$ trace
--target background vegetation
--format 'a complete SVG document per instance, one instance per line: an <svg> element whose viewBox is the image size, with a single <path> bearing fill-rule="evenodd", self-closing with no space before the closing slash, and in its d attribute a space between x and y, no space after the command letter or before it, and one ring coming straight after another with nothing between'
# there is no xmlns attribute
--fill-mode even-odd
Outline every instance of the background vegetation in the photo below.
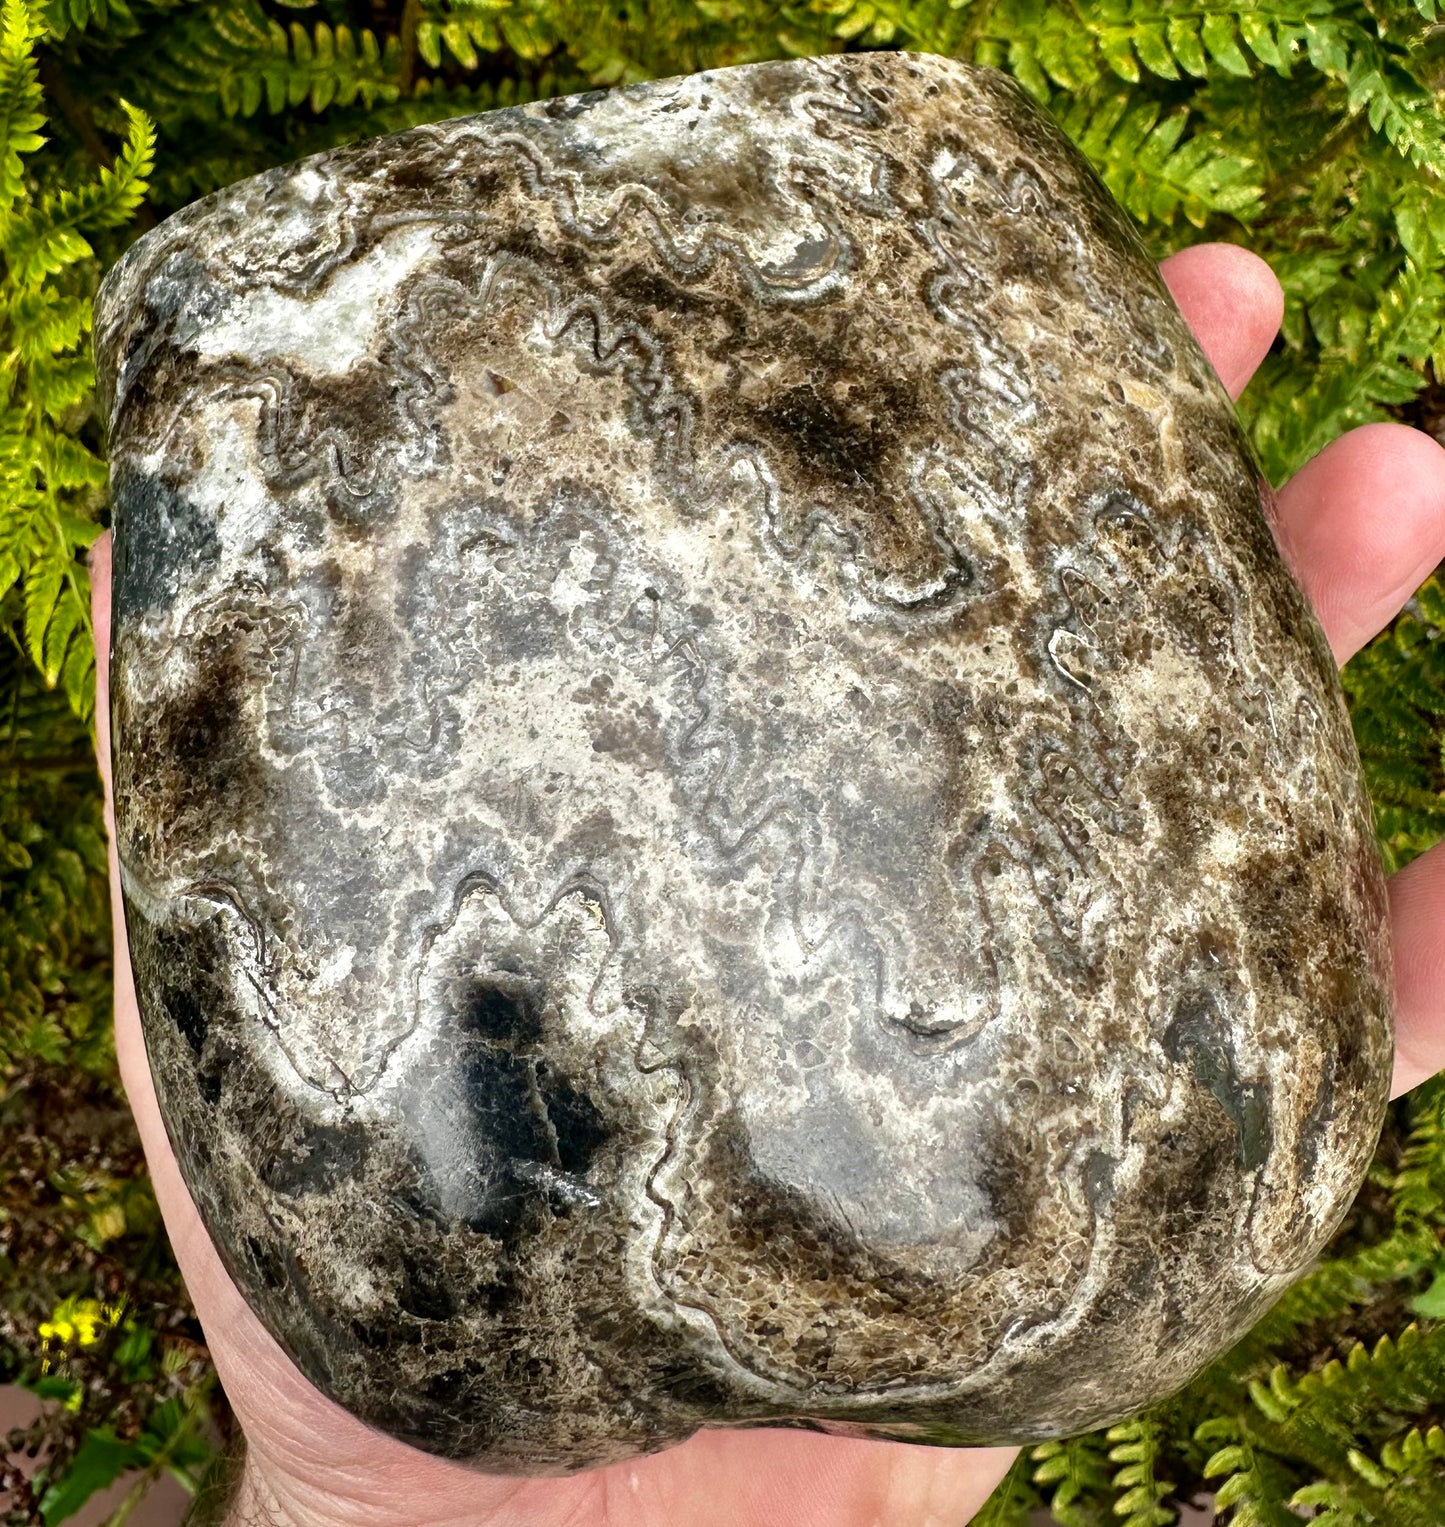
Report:
<svg viewBox="0 0 1445 1527"><path fill-rule="evenodd" d="M45 1401L39 1422L10 1436L0 1493L6 1523L62 1523L99 1487L135 1470L119 1523L163 1470L193 1488L225 1413L159 1224L113 1069L103 842L91 725L93 658L83 551L106 523L105 475L91 402L90 301L99 273L138 232L196 196L270 165L350 139L524 99L766 57L909 46L1005 67L1062 120L1160 254L1204 237L1246 241L1273 263L1289 298L1283 333L1241 407L1264 464L1276 484L1347 426L1388 416L1439 427L1445 372L1445 23L1430 0L796 0L235 0L4 0L0 29L0 1380L25 1384ZM998 1527L1046 1507L1058 1523L1166 1527L1187 1501L1213 1498L1221 1520L1245 1526L1441 1524L1445 1509L1445 1088L1432 1083L1394 1108L1367 1186L1327 1257L1241 1345L1174 1403L1114 1431L1029 1450L983 1517ZM1389 864L1398 867L1445 832L1445 589L1432 579L1397 623L1349 665L1345 678Z"/></svg>

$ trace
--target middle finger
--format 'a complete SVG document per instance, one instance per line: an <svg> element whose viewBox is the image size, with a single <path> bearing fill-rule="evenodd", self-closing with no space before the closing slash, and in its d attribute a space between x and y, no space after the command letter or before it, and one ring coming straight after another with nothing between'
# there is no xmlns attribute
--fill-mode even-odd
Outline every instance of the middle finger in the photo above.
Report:
<svg viewBox="0 0 1445 1527"><path fill-rule="evenodd" d="M1302 468L1280 491L1275 532L1282 552L1315 609L1340 665L1385 627L1445 555L1445 450L1424 432L1403 425L1382 423L1361 426L1332 443Z"/></svg>

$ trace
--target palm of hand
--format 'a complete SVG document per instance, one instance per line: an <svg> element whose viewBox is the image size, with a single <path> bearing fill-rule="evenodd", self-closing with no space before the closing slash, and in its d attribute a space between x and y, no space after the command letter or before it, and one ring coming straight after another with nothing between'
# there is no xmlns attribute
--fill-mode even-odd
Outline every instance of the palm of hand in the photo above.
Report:
<svg viewBox="0 0 1445 1527"><path fill-rule="evenodd" d="M602 1527L685 1527L704 1522L736 1527L872 1527L941 1527L968 1522L1001 1478L1014 1454L1008 1448L954 1451L779 1431L707 1431L668 1451L563 1480L521 1480L487 1476L432 1458L372 1432L320 1395L294 1368L249 1310L219 1262L180 1177L162 1125L145 1056L124 936L115 854L111 852L112 900L116 914L116 1048L171 1239L226 1390L250 1442L241 1516L262 1523L374 1524L378 1527ZM1397 425L1370 425L1354 430L1313 459L1281 490L1278 531L1283 551L1318 613L1337 660L1343 662L1386 625L1445 552L1445 452L1426 435ZM1271 343L1283 310L1279 285L1262 261L1230 245L1190 249L1164 263L1163 275L1230 395L1237 398ZM1396 875L1389 888L1395 949L1398 1043L1395 1088L1402 1092L1445 1064L1445 944L1436 931L1445 920L1445 844ZM103 776L110 791L107 685L111 552L107 536L92 556L98 673L98 726Z"/></svg>

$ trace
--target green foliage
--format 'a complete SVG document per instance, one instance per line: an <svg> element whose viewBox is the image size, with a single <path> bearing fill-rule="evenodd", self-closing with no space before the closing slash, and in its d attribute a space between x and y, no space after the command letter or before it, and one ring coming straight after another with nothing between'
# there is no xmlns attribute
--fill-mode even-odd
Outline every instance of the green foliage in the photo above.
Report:
<svg viewBox="0 0 1445 1527"><path fill-rule="evenodd" d="M84 344L90 325L90 304L78 267L93 266L96 254L89 237L126 225L141 201L153 161L154 135L148 119L125 101L116 102L127 126L120 156L78 183L31 195L24 194L24 157L42 147L41 91L33 48L42 30L23 0L6 0L0 32L0 242L4 268L0 283L0 565L0 602L16 587L22 594L21 630L26 649L49 686L61 682L76 714L87 716L92 703L94 668L86 574L81 555L101 531L95 515L103 503L105 464L76 434L74 425L89 406L93 377Z"/></svg>
<svg viewBox="0 0 1445 1527"><path fill-rule="evenodd" d="M1110 1462L1119 1466L1111 1481L1115 1494L1113 1513L1125 1527L1169 1527L1177 1518L1177 1513L1161 1504L1175 1492L1173 1483L1158 1477L1164 1458L1165 1435L1160 1423L1146 1415L1113 1427L1107 1432Z"/></svg>
<svg viewBox="0 0 1445 1527"><path fill-rule="evenodd" d="M1166 111L1157 99L1136 100L1127 89L1115 88L1103 94L1093 91L1075 97L1058 111L1061 125L1088 155L1111 192L1140 222L1170 223L1181 211L1193 226L1204 227L1212 214L1227 213L1246 221L1258 212L1264 188L1254 162L1237 154L1221 151L1205 132L1182 139L1191 114L1183 104Z"/></svg>
<svg viewBox="0 0 1445 1527"><path fill-rule="evenodd" d="M61 1523L122 1470L135 1475L131 1501L165 1470L192 1487L201 1474L211 1379L163 1240L119 1095L108 1034L108 917L100 804L89 731L94 659L84 553L105 521L104 475L87 346L96 278L135 233L214 187L331 145L440 118L577 90L762 58L902 46L1001 66L1057 116L1161 256L1202 237L1244 242L1268 258L1286 290L1282 334L1241 404L1264 469L1277 484L1349 426L1386 417L1439 422L1445 364L1445 30L1436 0L636 0L12 0L0 11L0 1191L0 1376L29 1383L47 1407L30 1440L46 1461L33 1486L17 1486L7 1523ZM979 1520L1018 1527L1043 1505L1062 1527L1167 1527L1187 1501L1209 1498L1234 1527L1292 1527L1301 1520L1375 1527L1445 1519L1445 1090L1433 1083L1395 1110L1367 1186L1329 1252L1228 1356L1172 1402L1111 1432L1029 1448ZM1344 674L1385 855L1398 868L1445 833L1445 588L1433 578Z"/></svg>
<svg viewBox="0 0 1445 1527"><path fill-rule="evenodd" d="M238 0L235 4L197 8L173 22L148 72L148 101L156 111L180 118L204 114L218 103L226 118L250 117L262 112L274 115L305 103L318 115L334 103L345 108L359 99L369 109L377 100L394 101L399 96L397 39L388 37L384 51L372 29L293 19L287 26L267 14L258 0Z"/></svg>
<svg viewBox="0 0 1445 1527"><path fill-rule="evenodd" d="M1342 674L1376 817L1377 830L1389 868L1398 868L1445 834L1445 734L1441 721L1445 713L1445 591L1438 576L1429 579L1393 626L1358 654ZM1445 1191L1445 1182L1433 1186Z"/></svg>
<svg viewBox="0 0 1445 1527"><path fill-rule="evenodd" d="M147 1476L169 1471L194 1489L200 1468L209 1462L212 1448L197 1428L206 1411L194 1395L187 1404L174 1396L154 1409L136 1439L121 1440L110 1427L90 1428L66 1473L46 1488L40 1499L40 1514L46 1527L53 1527L77 1514L94 1493L106 1489L125 1473L140 1470Z"/></svg>
<svg viewBox="0 0 1445 1527"><path fill-rule="evenodd" d="M122 1442L108 1429L90 1429L66 1475L47 1489L41 1499L40 1510L46 1526L64 1521L78 1513L94 1493L110 1486L130 1464L135 1450L133 1444Z"/></svg>
<svg viewBox="0 0 1445 1527"><path fill-rule="evenodd" d="M95 765L88 732L59 692L51 692L13 641L0 636L0 887L0 1065L7 1070L30 1056L107 1075L113 1064L108 1032L110 998L104 839ZM21 625L18 594L9 601L13 626Z"/></svg>
<svg viewBox="0 0 1445 1527"><path fill-rule="evenodd" d="M1095 1527L1104 1520L1102 1500L1107 1497L1111 1483L1104 1438L1092 1434L1075 1438L1042 1444L1032 1450L1029 1457L1033 1465L1032 1482L1047 1494L1050 1513L1060 1527Z"/></svg>
<svg viewBox="0 0 1445 1527"><path fill-rule="evenodd" d="M60 1523L122 1473L132 1480L126 1501L111 1522L116 1527L163 1472L194 1489L211 1451L215 1381L160 1226L138 1142L110 1063L86 1069L30 1057L11 1064L0 1092L0 1382L24 1385L44 1403L40 1417L9 1444L39 1461L31 1478L9 1474L0 1503L6 1524Z"/></svg>
<svg viewBox="0 0 1445 1527"><path fill-rule="evenodd" d="M1031 1482L1032 1461L1026 1452L1020 1454L1004 1480L973 1519L973 1527L1032 1527L1041 1504L1041 1497Z"/></svg>

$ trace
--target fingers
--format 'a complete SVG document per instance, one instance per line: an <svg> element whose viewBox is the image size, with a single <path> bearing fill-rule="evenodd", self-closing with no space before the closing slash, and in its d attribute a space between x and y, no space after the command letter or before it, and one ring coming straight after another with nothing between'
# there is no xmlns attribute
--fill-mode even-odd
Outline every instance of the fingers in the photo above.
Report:
<svg viewBox="0 0 1445 1527"><path fill-rule="evenodd" d="M1445 450L1425 433L1398 424L1365 425L1336 440L1308 463L1280 490L1274 528L1280 549L1317 614L1337 661L1342 664L1388 624L1445 554ZM1445 1067L1445 845L1439 846L1393 877L1390 886L1397 1038L1394 1090L1397 1096ZM1186 249L1161 267L1172 292L1231 396L1237 397L1267 350L1281 313L1280 289L1261 261L1241 250L1217 245Z"/></svg>
<svg viewBox="0 0 1445 1527"><path fill-rule="evenodd" d="M1194 246L1164 260L1160 272L1205 353L1232 398L1237 399L1269 349L1285 310L1282 288L1265 260L1235 245L1217 243Z"/></svg>
<svg viewBox="0 0 1445 1527"><path fill-rule="evenodd" d="M1402 425L1372 423L1349 432L1310 461L1280 490L1275 531L1282 552L1314 607L1340 664L1389 623L1403 604L1445 554L1445 452L1429 435ZM1187 321L1231 396L1237 398L1268 349L1282 317L1284 294L1266 263L1247 251L1224 243L1190 247L1162 263L1161 272Z"/></svg>
<svg viewBox="0 0 1445 1527"><path fill-rule="evenodd" d="M1389 893L1394 960L1397 1052L1392 1095L1399 1096L1445 1067L1445 844L1438 845L1391 877Z"/></svg>
<svg viewBox="0 0 1445 1527"><path fill-rule="evenodd" d="M92 544L88 554L88 562L96 664L96 724L98 761L105 789L105 821L112 838L114 825L112 813L110 767L110 719L108 703L108 677L110 637L112 537L108 530Z"/></svg>
<svg viewBox="0 0 1445 1527"><path fill-rule="evenodd" d="M873 1527L965 1527L1007 1472L1016 1448L952 1449L772 1430L704 1431L676 1449L610 1467L591 1477L597 1493L582 1521L680 1524L728 1523L730 1527Z"/></svg>
<svg viewBox="0 0 1445 1527"><path fill-rule="evenodd" d="M117 857L112 775L108 682L111 600L111 536L108 532L92 545L89 561L96 658L96 723L98 760L104 788L104 816L107 829L114 955L116 1049L122 1081L134 1115L173 1243L184 1241L185 1216L195 1221L195 1211L179 1179L160 1117L136 1008Z"/></svg>
<svg viewBox="0 0 1445 1527"><path fill-rule="evenodd" d="M1276 532L1282 551L1312 603L1340 664L1385 627L1445 554L1445 450L1424 432L1403 425L1382 423L1363 426L1338 439L1305 465L1280 491Z"/></svg>
<svg viewBox="0 0 1445 1527"><path fill-rule="evenodd" d="M1280 492L1276 530L1281 550L1314 607L1339 662L1343 662L1386 626L1445 553L1445 451L1425 433L1401 425L1373 424L1356 429L1330 445L1297 473ZM1270 346L1283 312L1283 292L1265 261L1247 251L1228 244L1206 244L1185 250L1163 262L1161 271L1182 312L1231 396L1237 398Z"/></svg>
<svg viewBox="0 0 1445 1527"><path fill-rule="evenodd" d="M1321 622L1337 662L1342 665L1389 623L1445 554L1445 450L1426 434L1400 424L1364 425L1332 443L1302 468L1279 493L1275 531L1280 548ZM1445 1065L1445 850L1442 846L1423 856L1394 876L1389 884L1394 962L1397 1049L1393 1094L1407 1091Z"/></svg>

